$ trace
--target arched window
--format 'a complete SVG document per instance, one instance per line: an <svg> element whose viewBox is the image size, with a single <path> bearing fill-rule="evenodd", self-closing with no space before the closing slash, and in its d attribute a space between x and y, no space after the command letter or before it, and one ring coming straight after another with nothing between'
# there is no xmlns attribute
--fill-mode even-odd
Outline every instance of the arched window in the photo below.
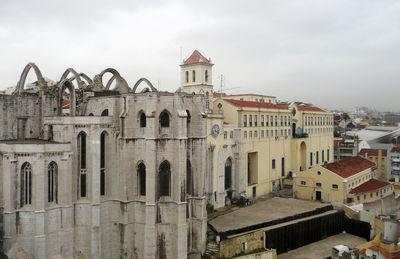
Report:
<svg viewBox="0 0 400 259"><path fill-rule="evenodd" d="M196 73L194 69L192 72L192 82L195 82L196 80Z"/></svg>
<svg viewBox="0 0 400 259"><path fill-rule="evenodd" d="M137 167L138 186L139 191L139 195L143 195L142 196L146 195L146 169L145 165L141 162L140 162Z"/></svg>
<svg viewBox="0 0 400 259"><path fill-rule="evenodd" d="M89 113L89 116L94 116L94 114L93 113Z"/></svg>
<svg viewBox="0 0 400 259"><path fill-rule="evenodd" d="M78 193L79 197L86 197L86 172L87 174L86 165L86 133L82 132L80 132L78 136L77 144L78 150L78 169L79 177L78 182L79 180L79 186Z"/></svg>
<svg viewBox="0 0 400 259"><path fill-rule="evenodd" d="M185 73L186 83L190 82L189 81L189 73L187 70Z"/></svg>
<svg viewBox="0 0 400 259"><path fill-rule="evenodd" d="M161 127L169 127L170 123L170 120L168 112L165 109L160 115L159 119Z"/></svg>
<svg viewBox="0 0 400 259"><path fill-rule="evenodd" d="M205 82L208 82L208 70L205 70Z"/></svg>
<svg viewBox="0 0 400 259"><path fill-rule="evenodd" d="M58 201L58 168L57 164L53 161L48 166L48 202L53 202L57 203Z"/></svg>
<svg viewBox="0 0 400 259"><path fill-rule="evenodd" d="M231 158L229 158L226 160L225 167L225 189L230 189L232 184L232 163Z"/></svg>
<svg viewBox="0 0 400 259"><path fill-rule="evenodd" d="M158 184L159 188L158 193L158 198L162 196L170 196L171 175L170 165L171 164L167 161L165 161L160 164L159 171Z"/></svg>
<svg viewBox="0 0 400 259"><path fill-rule="evenodd" d="M22 165L21 170L21 197L20 195L21 201L21 207L25 205L31 204L32 198L31 199L32 191L32 168L30 163L27 162Z"/></svg>
<svg viewBox="0 0 400 259"><path fill-rule="evenodd" d="M186 110L187 116L187 135L191 134L190 133L190 129L191 117L189 110Z"/></svg>
<svg viewBox="0 0 400 259"><path fill-rule="evenodd" d="M101 116L108 116L109 114L109 113L108 109L106 109L102 111Z"/></svg>
<svg viewBox="0 0 400 259"><path fill-rule="evenodd" d="M187 159L186 174L187 172L186 179L186 184L187 194L192 195L193 195L194 191L193 180L192 170L191 163L189 159Z"/></svg>
<svg viewBox="0 0 400 259"><path fill-rule="evenodd" d="M108 133L104 131L104 132L101 133L100 140L100 195L105 195L106 187L106 161L107 161L106 157L107 153L107 147L106 149Z"/></svg>
<svg viewBox="0 0 400 259"><path fill-rule="evenodd" d="M142 112L144 111L140 112L140 127L146 127L146 116L144 112Z"/></svg>

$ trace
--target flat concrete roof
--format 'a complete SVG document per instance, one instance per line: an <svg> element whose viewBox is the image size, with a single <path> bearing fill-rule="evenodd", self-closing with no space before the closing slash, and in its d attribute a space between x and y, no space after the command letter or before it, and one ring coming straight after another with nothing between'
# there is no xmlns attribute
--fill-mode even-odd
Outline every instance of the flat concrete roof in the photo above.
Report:
<svg viewBox="0 0 400 259"><path fill-rule="evenodd" d="M286 217L310 211L323 207L329 206L330 204L313 201L295 199L291 198L284 198L276 197L263 201L259 201L255 204L247 207L241 208L232 212L219 216L208 222L218 233L250 226Z"/></svg>
<svg viewBox="0 0 400 259"><path fill-rule="evenodd" d="M290 259L294 258L298 259L321 258L326 258L332 255L332 248L337 245L345 245L349 247L349 248L353 248L368 241L363 238L345 233L341 233L327 238L296 249L292 250L287 253L281 254L278 257L278 259Z"/></svg>

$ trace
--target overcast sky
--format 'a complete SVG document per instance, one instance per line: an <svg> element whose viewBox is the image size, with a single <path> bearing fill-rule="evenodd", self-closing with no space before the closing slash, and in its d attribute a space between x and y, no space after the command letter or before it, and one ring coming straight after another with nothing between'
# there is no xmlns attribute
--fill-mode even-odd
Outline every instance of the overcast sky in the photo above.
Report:
<svg viewBox="0 0 400 259"><path fill-rule="evenodd" d="M227 93L254 93L278 96L278 100L310 102L323 108L350 109L356 105L390 111L400 111L400 1L335 0L331 1L253 1L220 0L184 1L84 1L78 0L60 1L0 0L0 90L16 84L25 65L29 62L35 62L46 77L58 80L66 68L71 67L92 77L103 69L109 67L116 68L131 86L141 77L147 77L159 90L175 91L180 85L179 63L196 49L214 62L213 78L214 90L219 90L221 73L225 78L225 88L234 88ZM32 71L28 78L32 81L36 80Z"/></svg>

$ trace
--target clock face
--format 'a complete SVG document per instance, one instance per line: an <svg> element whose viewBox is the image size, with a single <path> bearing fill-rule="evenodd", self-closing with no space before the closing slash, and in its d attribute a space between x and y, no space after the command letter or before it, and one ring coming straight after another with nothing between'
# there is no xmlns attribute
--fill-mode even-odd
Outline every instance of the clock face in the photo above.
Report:
<svg viewBox="0 0 400 259"><path fill-rule="evenodd" d="M217 137L219 135L220 131L220 129L218 125L216 124L214 125L213 125L211 129L211 133L213 137Z"/></svg>

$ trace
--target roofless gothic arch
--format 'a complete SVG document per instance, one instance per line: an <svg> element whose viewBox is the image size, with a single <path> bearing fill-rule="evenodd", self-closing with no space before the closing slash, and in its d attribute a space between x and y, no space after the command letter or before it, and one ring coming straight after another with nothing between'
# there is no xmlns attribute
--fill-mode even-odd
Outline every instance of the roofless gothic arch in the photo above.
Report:
<svg viewBox="0 0 400 259"><path fill-rule="evenodd" d="M86 87L85 83L81 80L81 76L72 68L67 68L61 77L59 82L61 83L62 82L66 79L67 79L67 77L71 72L73 75L73 79L71 79L71 82L76 79L78 86L79 89L84 89Z"/></svg>
<svg viewBox="0 0 400 259"><path fill-rule="evenodd" d="M20 78L17 84L17 86L14 92L15 93L19 94L23 92L27 76L30 70L30 69L34 69L36 76L38 81L39 87L45 87L46 85L46 83L43 77L41 72L37 66L33 63L28 63L21 74Z"/></svg>
<svg viewBox="0 0 400 259"><path fill-rule="evenodd" d="M132 90L131 91L132 93L136 93L136 91L138 87L140 84L140 83L144 82L150 87L151 91L155 92L159 92L158 91L152 84L148 79L144 78L140 78L135 84Z"/></svg>
<svg viewBox="0 0 400 259"><path fill-rule="evenodd" d="M58 100L58 115L62 115L63 107L63 98L65 89L68 89L70 94L70 101L69 106L70 112L70 116L75 116L76 114L76 94L74 86L69 79L65 79L59 83Z"/></svg>
<svg viewBox="0 0 400 259"><path fill-rule="evenodd" d="M117 80L115 88L111 90L113 90L117 91L121 93L128 93L130 89L125 79L120 75L118 71L112 68L108 68L104 70L99 74L94 77L93 82L92 90L96 91L100 91L109 90L109 88L114 80ZM109 81L105 87L102 81L104 73L109 73L113 74Z"/></svg>

